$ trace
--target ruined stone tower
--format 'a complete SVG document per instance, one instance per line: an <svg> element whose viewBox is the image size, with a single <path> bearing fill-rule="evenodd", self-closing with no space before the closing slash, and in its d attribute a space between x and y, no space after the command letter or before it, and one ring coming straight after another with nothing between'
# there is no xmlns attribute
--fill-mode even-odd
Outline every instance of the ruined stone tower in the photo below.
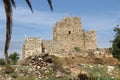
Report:
<svg viewBox="0 0 120 80"><path fill-rule="evenodd" d="M80 18L76 17L66 17L68 18L63 18L61 21L56 23L53 31L53 41L58 43L59 44L59 48L64 49L68 51L69 51L76 47L80 48L82 50L95 49L97 48L96 39L96 32L94 31L90 31L86 32L82 29L81 20Z"/></svg>

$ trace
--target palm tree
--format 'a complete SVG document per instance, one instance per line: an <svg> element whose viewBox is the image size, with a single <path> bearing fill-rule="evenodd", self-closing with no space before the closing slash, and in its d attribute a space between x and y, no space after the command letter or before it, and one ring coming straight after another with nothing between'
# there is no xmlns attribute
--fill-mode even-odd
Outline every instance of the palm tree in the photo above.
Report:
<svg viewBox="0 0 120 80"><path fill-rule="evenodd" d="M8 64L8 51L11 38L12 28L12 8L14 7L15 8L16 7L15 0L3 0L5 10L6 14L6 38L4 52L6 64ZM33 11L32 6L30 0L25 0L25 1L33 13ZM47 0L47 1L49 5L51 10L53 10L52 3L52 1L51 0Z"/></svg>

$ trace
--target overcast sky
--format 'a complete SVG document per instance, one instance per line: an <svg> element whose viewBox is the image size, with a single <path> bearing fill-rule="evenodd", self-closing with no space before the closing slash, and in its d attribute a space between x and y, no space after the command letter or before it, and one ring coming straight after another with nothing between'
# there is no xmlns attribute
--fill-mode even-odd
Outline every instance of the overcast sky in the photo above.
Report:
<svg viewBox="0 0 120 80"><path fill-rule="evenodd" d="M82 23L83 29L87 31L90 30L96 30L97 32L97 41L98 47L104 48L108 47L112 47L111 46L110 40L113 40L114 36L113 28L118 24L120 24L120 0L53 0L53 4L54 10L55 11L51 12L48 5L47 0L31 0L33 6L34 12L34 14L32 13L31 12L27 5L26 6L25 0L16 0L16 2L17 8L13 10L13 28L11 44L10 46L9 53L16 51L20 54L21 54L22 50L22 45L24 41L25 35L28 37L39 37L46 40L51 40L52 38L52 31L54 26L56 22L61 20L62 18L67 16L71 17L76 16L81 18L82 19ZM5 41L5 21L6 21L4 9L3 5L2 0L0 0L0 57L3 57L4 55L3 53Z"/></svg>

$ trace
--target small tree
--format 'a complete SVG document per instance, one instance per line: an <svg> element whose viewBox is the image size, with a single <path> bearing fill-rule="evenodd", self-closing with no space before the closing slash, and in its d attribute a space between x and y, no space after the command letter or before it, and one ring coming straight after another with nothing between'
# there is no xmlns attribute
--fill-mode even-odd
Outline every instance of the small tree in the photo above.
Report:
<svg viewBox="0 0 120 80"><path fill-rule="evenodd" d="M14 65L16 65L17 62L19 58L19 54L17 52L13 52L15 53L9 55L10 63Z"/></svg>
<svg viewBox="0 0 120 80"><path fill-rule="evenodd" d="M114 30L116 34L114 40L112 42L112 53L113 57L118 58L116 59L120 60L120 28L118 27L120 25L117 25L117 27L114 28Z"/></svg>

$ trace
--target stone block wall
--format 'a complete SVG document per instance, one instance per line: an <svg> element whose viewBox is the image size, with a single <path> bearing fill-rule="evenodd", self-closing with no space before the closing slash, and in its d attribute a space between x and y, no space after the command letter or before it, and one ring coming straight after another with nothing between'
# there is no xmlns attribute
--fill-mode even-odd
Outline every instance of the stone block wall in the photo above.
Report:
<svg viewBox="0 0 120 80"><path fill-rule="evenodd" d="M42 40L39 38L26 38L23 46L23 51L22 49L23 53L22 51L23 55L23 58L25 58L32 55L39 54L42 52Z"/></svg>
<svg viewBox="0 0 120 80"><path fill-rule="evenodd" d="M48 53L52 52L53 48L53 41L51 40L43 40L42 43L43 41L43 46L45 50L43 51L47 53L50 52Z"/></svg>
<svg viewBox="0 0 120 80"><path fill-rule="evenodd" d="M85 49L88 49L86 50L91 49L96 49L97 47L96 32L97 31L90 30L92 31L89 31L85 32L85 37L84 35L85 39Z"/></svg>

